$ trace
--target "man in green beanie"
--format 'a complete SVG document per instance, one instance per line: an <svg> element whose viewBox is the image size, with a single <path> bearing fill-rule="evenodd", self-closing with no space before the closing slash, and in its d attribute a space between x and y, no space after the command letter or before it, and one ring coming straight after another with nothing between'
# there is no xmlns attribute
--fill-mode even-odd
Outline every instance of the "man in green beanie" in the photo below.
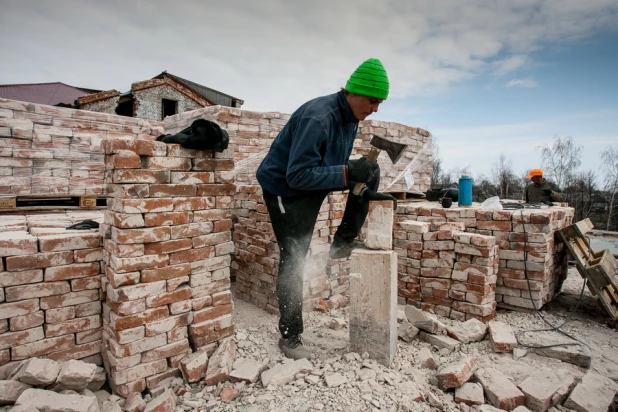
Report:
<svg viewBox="0 0 618 412"><path fill-rule="evenodd" d="M348 258L353 248L362 245L356 239L368 214L369 200L392 200L396 208L396 198L387 194L377 193L381 173L377 163L368 162L365 156L355 160L349 160L357 134L359 122L378 111L379 105L388 97L389 89L388 77L380 61L372 58L365 61L352 74L343 90L336 93L314 99L304 104L293 113L289 121L274 140L268 153L257 170L257 178L263 190L263 195L280 251L280 257L277 284L277 295L280 315L279 328L281 335L279 346L287 357L295 359L310 358L311 354L304 346L301 339L303 328L302 308L303 300L303 274L305 261L320 208L329 191L351 189L357 183L362 183L366 186L358 197L349 191L344 215L331 244L330 257L334 259Z"/></svg>

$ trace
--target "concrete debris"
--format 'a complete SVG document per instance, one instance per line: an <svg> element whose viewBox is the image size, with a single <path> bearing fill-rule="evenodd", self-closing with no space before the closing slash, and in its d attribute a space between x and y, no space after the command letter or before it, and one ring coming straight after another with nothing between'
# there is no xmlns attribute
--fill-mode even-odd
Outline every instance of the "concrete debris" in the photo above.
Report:
<svg viewBox="0 0 618 412"><path fill-rule="evenodd" d="M455 389L455 403L463 403L470 406L475 405L480 405L484 404L484 396L483 387L477 383L467 382Z"/></svg>
<svg viewBox="0 0 618 412"><path fill-rule="evenodd" d="M96 365L77 360L70 360L61 364L60 371L56 380L55 390L70 389L80 391L87 388L89 383L93 381L97 367Z"/></svg>
<svg viewBox="0 0 618 412"><path fill-rule="evenodd" d="M562 380L552 369L546 368L542 368L532 374L517 386L526 395L525 405L534 412L546 412L552 405L552 401L554 394L560 390L562 386Z"/></svg>
<svg viewBox="0 0 618 412"><path fill-rule="evenodd" d="M462 323L457 323L447 328L447 335L463 343L477 342L483 340L487 332L487 325L475 318L472 318Z"/></svg>
<svg viewBox="0 0 618 412"><path fill-rule="evenodd" d="M334 374L325 375L324 379L327 386L330 387L337 387L344 384L348 382L348 381L347 377L342 374L338 373L332 373Z"/></svg>
<svg viewBox="0 0 618 412"><path fill-rule="evenodd" d="M517 347L518 343L516 338L510 325L503 322L494 321L490 321L488 327L489 325L489 330L490 338L494 352L512 352L513 348Z"/></svg>
<svg viewBox="0 0 618 412"><path fill-rule="evenodd" d="M279 386L285 385L295 380L298 374L310 372L313 370L313 366L309 360L303 358L298 360L282 364L278 364L272 368L265 371L261 374L262 383L266 387L270 385Z"/></svg>
<svg viewBox="0 0 618 412"><path fill-rule="evenodd" d="M259 378L262 372L268 368L268 365L253 359L243 359L237 364L235 363L232 371L229 376L232 382L241 382L252 383L256 382Z"/></svg>
<svg viewBox="0 0 618 412"><path fill-rule="evenodd" d="M50 385L55 382L60 370L60 366L56 361L49 359L42 359L34 358L27 361L21 368L17 377L18 381L34 386L45 386Z"/></svg>
<svg viewBox="0 0 618 412"><path fill-rule="evenodd" d="M612 403L618 391L618 383L615 382L603 376L593 372L588 372L582 379L572 392L564 404L564 406L579 412L607 411Z"/></svg>
<svg viewBox="0 0 618 412"><path fill-rule="evenodd" d="M176 405L176 395L170 390L166 390L164 393L158 396L149 402L146 406L144 412L174 412Z"/></svg>
<svg viewBox="0 0 618 412"><path fill-rule="evenodd" d="M0 405L14 404L15 402L23 392L32 387L25 383L20 382L11 380L2 380L0 383Z"/></svg>
<svg viewBox="0 0 618 412"><path fill-rule="evenodd" d="M40 389L28 389L20 395L15 404L16 406L27 405L35 408L40 411L51 412L99 412L97 398L71 394L61 394L51 391Z"/></svg>
<svg viewBox="0 0 618 412"><path fill-rule="evenodd" d="M228 380L234 361L236 350L236 344L234 340L228 337L221 342L209 360L204 382L208 385L217 385L217 384Z"/></svg>
<svg viewBox="0 0 618 412"><path fill-rule="evenodd" d="M446 325L441 322L432 314L423 311L413 306L407 305L404 310L408 320L412 325L424 331L428 332L432 334L440 334L445 333L447 328Z"/></svg>
<svg viewBox="0 0 618 412"><path fill-rule="evenodd" d="M514 360L518 360L524 357L525 357L528 352L528 350L523 348L513 348L513 358Z"/></svg>
<svg viewBox="0 0 618 412"><path fill-rule="evenodd" d="M592 356L589 348L581 344L575 344L573 345L569 344L569 346L558 346L542 348L535 348L531 350L535 353L544 356L561 360L561 361L573 364L587 369L590 368L592 360ZM537 339L535 346L542 346L555 344L555 340L553 343L550 339Z"/></svg>
<svg viewBox="0 0 618 412"><path fill-rule="evenodd" d="M209 356L206 351L202 349L184 358L180 362L179 367L183 377L185 381L190 383L199 381L205 374L207 369Z"/></svg>
<svg viewBox="0 0 618 412"><path fill-rule="evenodd" d="M240 389L230 385L225 385L220 394L222 402L227 403L231 402L234 399L239 395L240 391Z"/></svg>
<svg viewBox="0 0 618 412"><path fill-rule="evenodd" d="M431 352L428 348L425 347L421 348L421 349L418 354L418 362L421 368L423 368L432 369L432 370L437 368L437 364L436 361Z"/></svg>
<svg viewBox="0 0 618 412"><path fill-rule="evenodd" d="M338 330L344 328L347 324L347 322L342 318L334 318L330 321L329 326L329 328L334 330Z"/></svg>
<svg viewBox="0 0 618 412"><path fill-rule="evenodd" d="M439 349L447 349L450 351L454 351L458 349L460 345L460 342L445 335L435 335L421 331L420 334L420 340L424 342L428 343Z"/></svg>
<svg viewBox="0 0 618 412"><path fill-rule="evenodd" d="M143 412L146 407L146 403L142 397L140 393L132 392L128 396L122 408L126 412Z"/></svg>
<svg viewBox="0 0 618 412"><path fill-rule="evenodd" d="M406 318L398 325L398 335L399 339L409 343L417 337L419 333L419 329L412 325Z"/></svg>

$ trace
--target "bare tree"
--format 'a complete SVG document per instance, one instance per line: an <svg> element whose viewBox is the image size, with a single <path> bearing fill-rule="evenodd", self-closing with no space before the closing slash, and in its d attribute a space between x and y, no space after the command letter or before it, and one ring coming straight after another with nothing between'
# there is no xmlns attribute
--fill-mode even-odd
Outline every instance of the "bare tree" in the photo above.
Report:
<svg viewBox="0 0 618 412"><path fill-rule="evenodd" d="M513 168L511 159L506 157L502 152L497 161L493 164L492 171L493 176L492 177L495 184L498 188L498 194L500 198L508 198L511 193L513 183L517 180L513 172Z"/></svg>
<svg viewBox="0 0 618 412"><path fill-rule="evenodd" d="M607 220L607 226L606 230L610 230L614 204L618 190L618 147L609 146L601 152L602 167L605 174L605 188L610 194L608 219Z"/></svg>
<svg viewBox="0 0 618 412"><path fill-rule="evenodd" d="M431 187L438 187L441 183L443 179L442 160L439 153L439 147L437 143L435 136L432 143L433 147L433 164L431 178Z"/></svg>
<svg viewBox="0 0 618 412"><path fill-rule="evenodd" d="M556 137L554 142L550 145L538 146L541 151L543 166L548 173L545 173L552 178L559 188L564 188L569 185L577 169L581 163L580 156L583 149L583 145L577 145L572 137L568 136L564 138Z"/></svg>

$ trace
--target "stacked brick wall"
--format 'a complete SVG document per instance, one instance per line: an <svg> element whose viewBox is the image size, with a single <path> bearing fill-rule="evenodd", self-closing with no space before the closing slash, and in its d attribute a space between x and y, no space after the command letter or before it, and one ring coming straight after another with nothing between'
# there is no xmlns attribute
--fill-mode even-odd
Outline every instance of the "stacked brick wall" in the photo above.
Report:
<svg viewBox="0 0 618 412"><path fill-rule="evenodd" d="M556 239L556 231L572 223L574 209L567 207L555 207L544 209L527 209L492 211L479 210L479 204L469 208L456 208L444 209L437 203L424 203L401 204L397 211L394 235L396 244L400 249L400 297L410 304L421 301L420 281L416 283L410 276L419 276L422 269L421 261L425 257L435 256L434 244L422 243L418 235L411 234L402 229L401 222L411 220L428 224L428 231L439 232L441 226L447 223L462 225L466 233L478 235L468 241L467 237L456 233L453 238L455 242L455 260L453 268L471 262L487 268L479 269L488 279L495 275L495 290L483 289L482 303L492 299L486 296L495 294L495 300L500 307L539 308L549 301L560 288L567 271L566 250L564 245ZM459 311L483 317L488 308L473 312L456 309L452 306L449 316L457 318L461 317ZM489 250L482 254L466 253L475 242L477 246L488 247L495 245L495 251ZM442 259L448 255L439 250L440 265L450 266L450 262ZM440 273L443 268L437 267L432 269L426 268L426 272ZM451 293L449 299L455 299L455 293ZM528 284L533 295L531 301ZM439 309L446 315L447 309ZM456 304L460 308L468 305ZM424 234L423 243L428 238ZM437 305L447 307L448 299L444 305ZM524 238L526 243L524 252Z"/></svg>
<svg viewBox="0 0 618 412"><path fill-rule="evenodd" d="M394 231L394 249L398 254L398 293L401 304L408 304L451 318L465 320L473 317L486 322L495 316L496 304L495 300L496 274L498 262L496 241L492 237L463 232L464 226L462 222L446 223L432 223L407 220L397 222Z"/></svg>
<svg viewBox="0 0 618 412"><path fill-rule="evenodd" d="M0 238L0 364L32 357L45 357L57 360L80 359L101 364L101 308L100 295L102 246L98 230L70 231L55 226L66 224L67 216L42 215L43 221L29 220L22 216L3 216Z"/></svg>
<svg viewBox="0 0 618 412"><path fill-rule="evenodd" d="M233 168L233 152L216 153L188 150L158 142L130 139L112 139L104 141L107 187L110 197L103 227L105 274L103 281L107 297L103 306L104 340L105 349L103 355L112 388L123 396L152 387L168 377L179 376L178 363L194 349L205 347L209 351L214 351L219 340L233 334L232 312L233 306L230 288L230 263L233 250L231 211L236 184L226 176Z"/></svg>
<svg viewBox="0 0 618 412"><path fill-rule="evenodd" d="M163 133L163 123L114 115L0 99L0 194L22 195L31 194L104 194L104 166L100 146L102 139L119 137L152 139Z"/></svg>

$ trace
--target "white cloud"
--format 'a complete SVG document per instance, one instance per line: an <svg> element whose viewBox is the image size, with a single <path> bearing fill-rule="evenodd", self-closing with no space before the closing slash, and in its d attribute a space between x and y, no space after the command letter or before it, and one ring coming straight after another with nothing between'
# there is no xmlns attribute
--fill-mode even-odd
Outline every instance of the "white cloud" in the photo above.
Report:
<svg viewBox="0 0 618 412"><path fill-rule="evenodd" d="M131 82L149 78L165 70L243 99L247 109L290 112L307 99L337 90L361 61L369 57L381 58L388 72L392 86L391 96L400 99L436 94L457 83L488 73L504 76L530 64L530 53L545 48L550 41L562 43L586 37L600 30L618 26L618 4L613 0L521 0L506 2L488 2L484 0L351 0L343 1L317 0L306 2L295 0L236 1L188 0L172 4L161 0L142 1L96 0L28 1L4 0L0 17L0 47L3 63L0 67L1 83L60 81L85 87L126 90Z"/></svg>
<svg viewBox="0 0 618 412"><path fill-rule="evenodd" d="M513 79L506 83L506 87L515 87L534 88L538 86L538 82L534 79L530 77L526 78L518 79Z"/></svg>

